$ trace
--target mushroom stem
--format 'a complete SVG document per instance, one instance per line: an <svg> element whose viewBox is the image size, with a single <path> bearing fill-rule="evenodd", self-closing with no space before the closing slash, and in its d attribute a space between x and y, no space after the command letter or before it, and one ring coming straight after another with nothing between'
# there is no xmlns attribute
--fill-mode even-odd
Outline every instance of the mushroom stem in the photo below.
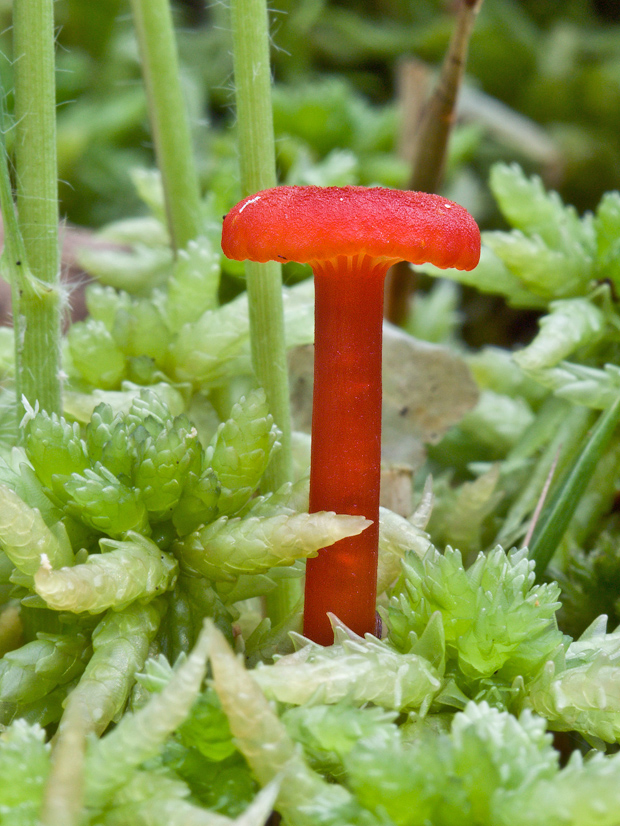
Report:
<svg viewBox="0 0 620 826"><path fill-rule="evenodd" d="M313 265L315 276L315 355L310 488L310 511L335 511L342 514L363 515L374 523L359 535L338 541L307 562L304 618L304 635L325 646L333 643L333 632L327 613L331 612L358 634L374 632L376 591L381 447L381 409L382 323L384 278L389 262L363 256L343 256Z"/></svg>

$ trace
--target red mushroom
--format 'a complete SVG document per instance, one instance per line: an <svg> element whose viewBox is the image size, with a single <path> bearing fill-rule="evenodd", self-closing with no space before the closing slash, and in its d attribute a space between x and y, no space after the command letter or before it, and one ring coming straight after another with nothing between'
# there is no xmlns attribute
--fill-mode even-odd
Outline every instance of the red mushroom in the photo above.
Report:
<svg viewBox="0 0 620 826"><path fill-rule="evenodd" d="M304 635L325 646L334 642L328 611L360 635L375 630L375 616L381 441L381 365L384 277L389 267L402 260L417 264L429 262L443 268L474 269L480 257L480 232L467 210L437 195L381 188L308 186L273 188L248 197L235 206L224 219L222 249L229 258L262 262L273 260L310 263L315 275L315 362L310 489L310 510L363 515L374 523L360 535L339 541L307 562L304 620Z"/></svg>

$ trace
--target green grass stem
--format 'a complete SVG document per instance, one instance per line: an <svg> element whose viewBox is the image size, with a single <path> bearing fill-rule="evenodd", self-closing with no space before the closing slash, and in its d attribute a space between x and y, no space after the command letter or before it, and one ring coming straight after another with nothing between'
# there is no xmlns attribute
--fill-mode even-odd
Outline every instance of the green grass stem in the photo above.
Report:
<svg viewBox="0 0 620 826"><path fill-rule="evenodd" d="M576 407L558 397L551 397L542 406L533 422L510 452L508 461L529 459L532 463L523 488L513 501L506 515L495 541L505 547L509 547L523 536L523 524L534 511L548 477L552 474L552 491L557 485L557 481L576 460L588 431L595 420L595 412L582 407Z"/></svg>
<svg viewBox="0 0 620 826"><path fill-rule="evenodd" d="M548 506L544 510L535 530L529 548L529 557L535 561L538 579L542 577L558 546L572 518L576 508L592 477L599 461L603 456L620 422L620 397L608 410L602 413L590 433L584 446L572 467L560 485Z"/></svg>
<svg viewBox="0 0 620 826"><path fill-rule="evenodd" d="M195 165L189 120L180 79L178 55L169 0L131 0L134 22L140 50L144 80L147 93L151 125L158 165L162 178L170 234L174 250L183 249L202 232L202 216L199 185Z"/></svg>
<svg viewBox="0 0 620 826"><path fill-rule="evenodd" d="M16 360L18 399L25 397L32 406L37 400L41 408L51 412L61 413L61 381L60 358L61 326L60 258L58 235L58 195L56 141L54 26L53 0L15 0L13 7L13 33L15 76L15 167L19 234L7 208L3 202L7 233L7 267L12 276L16 338Z"/></svg>
<svg viewBox="0 0 620 826"><path fill-rule="evenodd" d="M267 10L265 0L232 0L231 6L240 164L242 192L244 196L276 185L275 146L271 100L271 81L269 55L269 36ZM282 448L274 458L268 471L269 488L275 489L290 479L290 408L283 317L281 266L275 262L264 264L247 262L246 270L249 301L253 364L259 382L264 388L267 395L270 411L282 433Z"/></svg>
<svg viewBox="0 0 620 826"><path fill-rule="evenodd" d="M241 185L244 196L276 185L275 146L271 97L271 83L268 15L265 0L231 0L231 13ZM270 411L282 433L280 450L274 455L265 475L263 489L274 490L291 478L291 433L288 376L284 334L281 266L273 261L265 264L246 262L246 273L250 312L250 323L253 366L258 382L265 390ZM299 594L298 583L286 579L268 602L268 611L274 624L289 613Z"/></svg>

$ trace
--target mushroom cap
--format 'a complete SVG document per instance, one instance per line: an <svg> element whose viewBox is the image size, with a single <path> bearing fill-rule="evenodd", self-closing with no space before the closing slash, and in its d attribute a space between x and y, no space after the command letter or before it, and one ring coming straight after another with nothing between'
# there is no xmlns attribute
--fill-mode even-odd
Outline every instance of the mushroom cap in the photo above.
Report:
<svg viewBox="0 0 620 826"><path fill-rule="evenodd" d="M429 262L441 268L473 269L477 265L480 254L480 232L473 218L464 208L438 195L376 187L356 187L281 186L256 193L239 202L223 220L222 249L228 258L261 262L272 260L316 263L342 256L364 255L391 263L402 260L417 264Z"/></svg>

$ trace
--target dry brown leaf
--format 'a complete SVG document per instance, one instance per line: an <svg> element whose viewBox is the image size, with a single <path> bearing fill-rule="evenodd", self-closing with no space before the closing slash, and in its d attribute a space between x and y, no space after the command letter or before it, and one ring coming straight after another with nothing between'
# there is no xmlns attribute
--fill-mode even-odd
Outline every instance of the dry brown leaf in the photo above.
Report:
<svg viewBox="0 0 620 826"><path fill-rule="evenodd" d="M479 393L477 386L464 359L446 347L419 341L391 325L384 324L383 364L383 461L418 467L424 460L424 444L434 444L477 403ZM293 349L289 355L292 412L295 429L309 433L311 426L313 371L313 349L311 344Z"/></svg>

